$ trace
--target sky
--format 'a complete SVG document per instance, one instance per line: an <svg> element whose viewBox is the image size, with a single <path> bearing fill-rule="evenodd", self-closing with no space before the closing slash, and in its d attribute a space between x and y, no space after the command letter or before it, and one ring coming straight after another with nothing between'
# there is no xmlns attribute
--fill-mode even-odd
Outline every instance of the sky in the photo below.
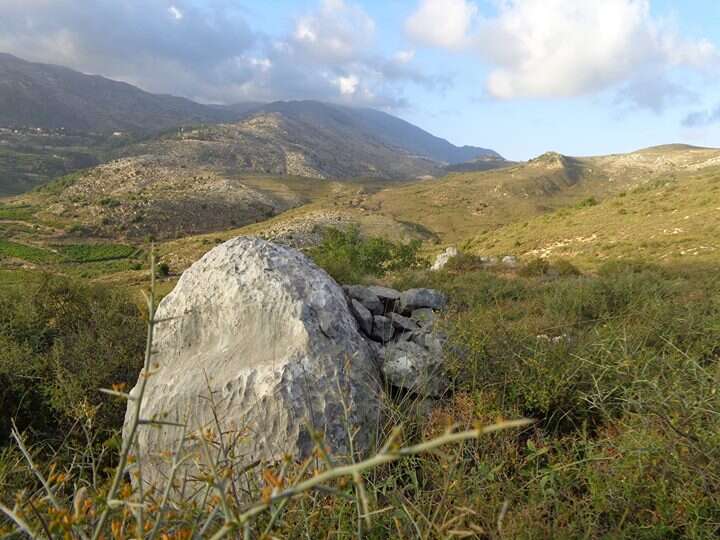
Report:
<svg viewBox="0 0 720 540"><path fill-rule="evenodd" d="M720 147L720 0L125 0L0 0L0 50L29 60L54 63L132 83L148 91L178 95L206 103L311 99L378 108L407 120L458 145L467 144L492 148L509 159L525 160L550 150L570 155L592 155L631 151L648 146L677 142Z"/></svg>

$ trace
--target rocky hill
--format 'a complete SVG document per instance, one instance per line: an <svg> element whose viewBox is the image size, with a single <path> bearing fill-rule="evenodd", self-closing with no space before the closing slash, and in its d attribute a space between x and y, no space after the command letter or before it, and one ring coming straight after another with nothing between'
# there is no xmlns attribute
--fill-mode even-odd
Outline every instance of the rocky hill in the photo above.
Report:
<svg viewBox="0 0 720 540"><path fill-rule="evenodd" d="M182 124L227 121L240 117L244 111L241 107L229 109L198 104L189 100L172 96L151 94L128 84L97 76L86 75L61 66L27 62L11 55L0 53L0 127L30 127L92 132L109 132L127 130L153 131Z"/></svg>
<svg viewBox="0 0 720 540"><path fill-rule="evenodd" d="M287 119L311 125L319 129L339 136L362 137L371 139L407 154L428 159L440 163L455 164L478 159L505 161L498 153L489 149L470 146L458 147L439 137L433 135L399 118L374 109L348 107L313 101L274 102L258 108L257 112L268 113L278 113Z"/></svg>
<svg viewBox="0 0 720 540"><path fill-rule="evenodd" d="M206 167L228 174L252 173L330 178L372 177L402 179L443 174L445 165L480 159L501 167L505 162L495 151L477 147L458 147L407 122L384 112L311 101L295 101L268 103L240 103L226 106L204 105L173 96L150 94L128 84L83 74L60 66L33 63L0 53L0 196L21 193L64 174L119 158L137 158L141 161L161 161L166 168L180 167L200 173ZM129 179L115 176L112 183L121 183Z"/></svg>

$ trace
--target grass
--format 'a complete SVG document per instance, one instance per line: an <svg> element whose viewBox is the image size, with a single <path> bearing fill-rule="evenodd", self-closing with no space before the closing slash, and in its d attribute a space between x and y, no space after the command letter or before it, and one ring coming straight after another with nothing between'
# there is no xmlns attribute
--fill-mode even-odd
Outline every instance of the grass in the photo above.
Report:
<svg viewBox="0 0 720 540"><path fill-rule="evenodd" d="M60 254L66 259L73 262L82 263L117 260L120 259L134 258L138 256L140 252L137 247L121 244L74 244L70 245L63 245L55 247Z"/></svg>
<svg viewBox="0 0 720 540"><path fill-rule="evenodd" d="M57 254L47 249L30 245L18 243L6 240L0 239L0 258L7 257L14 258L37 264L49 264L56 263L61 261L61 257Z"/></svg>
<svg viewBox="0 0 720 540"><path fill-rule="evenodd" d="M690 260L713 262L720 260L720 246L717 242L715 232L720 224L720 213L717 202L720 191L720 168L715 167L686 176L681 183L652 182L608 198L593 205L562 209L549 214L524 220L476 235L464 245L466 250L475 253L495 255L513 253L529 258L543 257L569 259L586 268L596 267L604 261L642 258L649 261L675 263Z"/></svg>
<svg viewBox="0 0 720 540"><path fill-rule="evenodd" d="M220 457L202 473L209 496L205 505L192 507L192 501L173 499L171 511L163 489L141 494L132 485L102 473L93 482L89 470L74 464L89 463L91 446L81 444L74 461L56 463L66 476L47 476L47 462L40 465L62 509L58 516L71 515L68 533L90 535L100 527L108 535L131 534L139 519L147 528L179 537L217 534L219 538L243 533L260 538L265 530L276 537L356 536L359 526L367 538L449 538L455 536L487 538L711 538L720 533L720 450L720 397L716 391L720 360L715 337L720 329L720 278L706 266L659 266L641 262L614 262L584 275L563 265L531 264L528 270L484 270L469 260L441 272L413 270L390 274L390 284L402 289L425 286L443 289L452 301L441 326L449 338L447 366L454 379L453 392L420 414L413 399L398 396L385 403L386 435L396 442L363 461L345 468L327 464L320 445L312 461L263 464L248 476L227 475L231 463ZM27 474L17 474L19 454L6 451L0 474L8 486L41 486ZM494 425L498 418L535 418L536 424L521 431L500 431L476 440L476 426ZM41 512L49 512L47 497L17 499L29 526L39 530L41 522L27 511L31 502ZM214 434L196 436L191 447L216 449L220 443ZM241 501L233 495L237 482L250 482L249 498ZM73 511L78 485L86 486L87 505ZM46 520L53 531L62 531L63 523L53 510ZM114 438L112 464L129 451ZM184 454L172 451L167 458L177 464ZM419 452L442 445L441 452ZM142 516L136 503L146 500ZM106 511L102 527L97 519ZM403 425L402 440L396 428Z"/></svg>
<svg viewBox="0 0 720 540"><path fill-rule="evenodd" d="M11 205L7 205L0 203L0 221L6 220L9 221L26 221L32 219L33 216L36 210L33 206L27 204Z"/></svg>

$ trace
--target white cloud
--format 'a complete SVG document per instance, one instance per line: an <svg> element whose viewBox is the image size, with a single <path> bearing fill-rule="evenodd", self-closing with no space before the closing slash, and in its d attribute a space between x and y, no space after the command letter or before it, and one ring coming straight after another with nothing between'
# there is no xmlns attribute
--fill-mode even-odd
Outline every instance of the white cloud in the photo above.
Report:
<svg viewBox="0 0 720 540"><path fill-rule="evenodd" d="M413 50L403 50L395 53L393 58L397 63L402 64L406 64L410 62L415 58L416 52Z"/></svg>
<svg viewBox="0 0 720 540"><path fill-rule="evenodd" d="M355 75L350 75L346 77L340 77L336 79L336 83L342 96L354 95L357 92L360 81Z"/></svg>
<svg viewBox="0 0 720 540"><path fill-rule="evenodd" d="M422 0L420 5L416 12L412 14L406 23L406 31L411 38L422 44L450 48L456 48L461 47L467 43L467 34L473 23L479 11L476 5L466 0Z"/></svg>
<svg viewBox="0 0 720 540"><path fill-rule="evenodd" d="M625 94L636 99L649 98L648 106L656 109L667 101L649 88L640 89L638 80L645 84L649 76L659 75L663 88L676 94L683 92L676 85L668 82L667 72L682 65L697 70L720 64L720 52L710 41L685 39L671 26L651 14L650 0L496 0L497 12L484 17L475 3L465 0L422 0L417 10L407 21L409 35L418 41L449 49L461 48L464 52L479 55L491 68L485 87L490 95L500 99L569 97L588 94L628 83L632 86Z"/></svg>
<svg viewBox="0 0 720 540"><path fill-rule="evenodd" d="M173 5L168 8L168 10L173 18L178 21L183 19L184 15L182 11L175 6Z"/></svg>
<svg viewBox="0 0 720 540"><path fill-rule="evenodd" d="M294 36L297 45L305 48L307 53L322 58L336 60L346 60L355 56L362 50L370 47L373 41L375 32L375 23L362 8L357 5L340 0L323 0L320 9L313 13L301 17L296 24Z"/></svg>
<svg viewBox="0 0 720 540"><path fill-rule="evenodd" d="M378 49L375 21L353 0L318 0L316 6L294 20L290 30L270 36L253 30L247 19L247 12L234 0L199 2L195 0L91 0L0 0L0 50L29 60L60 64L88 73L98 74L135 84L149 91L179 95L204 102L229 103L247 100L315 99L391 108L404 105L403 90L409 84L431 87L436 82L408 64L412 55L398 56L381 54Z"/></svg>

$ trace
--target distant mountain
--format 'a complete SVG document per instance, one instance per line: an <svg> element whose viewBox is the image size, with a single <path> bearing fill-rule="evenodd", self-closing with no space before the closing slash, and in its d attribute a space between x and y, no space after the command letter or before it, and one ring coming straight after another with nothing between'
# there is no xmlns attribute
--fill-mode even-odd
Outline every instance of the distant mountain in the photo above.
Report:
<svg viewBox="0 0 720 540"><path fill-rule="evenodd" d="M500 167L506 162L494 151L476 147L458 147L403 120L383 112L312 101L290 101L265 104L250 102L231 105L204 105L179 97L152 94L125 83L80 73L64 67L28 62L0 52L0 195L20 193L64 174L119 158L164 156L170 168L181 163L187 168L200 167L221 171L225 175L252 173L328 178L370 177L392 179L410 179L421 176L445 174L444 166L475 160L487 160Z"/></svg>
<svg viewBox="0 0 720 540"><path fill-rule="evenodd" d="M233 108L202 105L183 98L148 93L128 84L111 80L103 77L86 75L61 66L27 62L11 55L0 53L0 127L29 127L90 132L109 132L126 130L145 131L150 130L154 131L183 124L232 121L238 118L255 104L250 105L244 109L239 105Z"/></svg>
<svg viewBox="0 0 720 540"><path fill-rule="evenodd" d="M256 112L278 113L287 118L299 121L341 134L350 132L354 137L359 135L374 139L392 148L401 149L407 153L442 163L455 164L482 158L503 159L498 153L488 149L468 146L458 147L443 139L435 136L410 123L389 114L373 109L349 107L313 101L289 101L270 103L259 108Z"/></svg>
<svg viewBox="0 0 720 540"><path fill-rule="evenodd" d="M379 142L434 161L453 164L485 157L500 157L495 151L468 146L458 147L403 120L373 109L348 107L312 101L294 101L265 104L251 102L228 105L204 105L176 96L151 94L129 84L115 81L99 76L88 75L60 66L28 62L11 55L0 53L0 127L27 127L70 130L88 132L109 132L126 130L145 131L156 131L181 125L232 122L256 113L279 113L287 118L338 132L348 132L374 138Z"/></svg>

